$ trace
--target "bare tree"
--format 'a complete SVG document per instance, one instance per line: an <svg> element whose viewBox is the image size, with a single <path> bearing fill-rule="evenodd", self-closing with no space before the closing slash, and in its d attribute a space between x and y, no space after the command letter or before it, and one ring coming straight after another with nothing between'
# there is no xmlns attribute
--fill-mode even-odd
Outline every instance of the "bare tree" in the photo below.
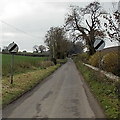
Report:
<svg viewBox="0 0 120 120"><path fill-rule="evenodd" d="M7 46L4 46L2 50L2 53L9 53L8 48Z"/></svg>
<svg viewBox="0 0 120 120"><path fill-rule="evenodd" d="M66 30L70 31L72 34L76 35L76 38L80 38L84 41L85 41L87 46L89 50L89 54L91 55L95 53L95 50L93 45L94 45L95 40L97 37L101 37L103 38L105 36L101 27L101 24L100 19L105 12L102 8L99 2L95 2L91 3L84 8L80 8L79 6L73 6L69 7L71 8L70 14L69 12L65 20L66 26Z"/></svg>
<svg viewBox="0 0 120 120"><path fill-rule="evenodd" d="M33 52L34 52L38 53L39 49L38 50L38 45L34 45L33 48Z"/></svg>
<svg viewBox="0 0 120 120"><path fill-rule="evenodd" d="M42 45L41 44L38 48L41 53L46 50L46 47Z"/></svg>
<svg viewBox="0 0 120 120"><path fill-rule="evenodd" d="M111 40L116 40L120 42L120 10L117 10L120 9L119 7L118 9L113 11L111 11L113 12L103 16L107 21L104 23L105 29L106 27L106 31ZM120 5L120 2L119 3Z"/></svg>

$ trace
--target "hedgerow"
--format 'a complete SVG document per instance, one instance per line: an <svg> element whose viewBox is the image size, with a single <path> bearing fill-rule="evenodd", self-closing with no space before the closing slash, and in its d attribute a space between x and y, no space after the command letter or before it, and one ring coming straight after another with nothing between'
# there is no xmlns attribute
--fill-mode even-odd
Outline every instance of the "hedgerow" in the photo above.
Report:
<svg viewBox="0 0 120 120"><path fill-rule="evenodd" d="M97 67L101 67L99 68L102 69L108 72L112 72L113 74L118 75L120 76L120 52L116 51L114 51L112 52L107 53L101 52L97 52L89 58L89 62L88 60L89 64L91 64L93 66Z"/></svg>

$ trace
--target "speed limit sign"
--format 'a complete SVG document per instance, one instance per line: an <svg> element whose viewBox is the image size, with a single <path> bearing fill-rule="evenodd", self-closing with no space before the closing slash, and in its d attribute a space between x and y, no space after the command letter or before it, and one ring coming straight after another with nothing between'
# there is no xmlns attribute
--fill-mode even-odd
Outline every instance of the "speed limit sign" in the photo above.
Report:
<svg viewBox="0 0 120 120"><path fill-rule="evenodd" d="M13 80L14 68L14 54L18 52L18 48L19 49L17 44L13 42L14 43L10 43L8 46L8 51L12 54L11 57L11 84L13 84Z"/></svg>

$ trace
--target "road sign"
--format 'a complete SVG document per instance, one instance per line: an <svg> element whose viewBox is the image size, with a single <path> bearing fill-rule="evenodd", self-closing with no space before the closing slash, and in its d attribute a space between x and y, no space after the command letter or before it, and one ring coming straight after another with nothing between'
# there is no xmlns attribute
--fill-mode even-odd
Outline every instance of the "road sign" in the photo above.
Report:
<svg viewBox="0 0 120 120"><path fill-rule="evenodd" d="M18 49L18 45L17 44L13 42L14 43L10 43L8 47L8 51L11 53L17 53L19 48Z"/></svg>
<svg viewBox="0 0 120 120"><path fill-rule="evenodd" d="M94 43L94 47L96 51L102 50L105 46L105 42L103 40L99 39L97 39Z"/></svg>
<svg viewBox="0 0 120 120"><path fill-rule="evenodd" d="M10 43L8 47L8 51L12 54L11 59L11 84L13 84L13 80L14 70L14 54L18 52L18 45L17 44L13 42L14 43Z"/></svg>

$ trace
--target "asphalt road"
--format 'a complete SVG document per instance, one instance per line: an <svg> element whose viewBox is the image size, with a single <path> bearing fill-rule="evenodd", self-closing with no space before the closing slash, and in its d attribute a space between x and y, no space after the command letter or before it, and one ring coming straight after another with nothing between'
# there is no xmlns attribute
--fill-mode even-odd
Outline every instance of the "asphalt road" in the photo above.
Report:
<svg viewBox="0 0 120 120"><path fill-rule="evenodd" d="M59 69L46 79L40 84L31 91L27 93L17 100L3 109L3 117L6 118L101 118L105 117L102 110L99 105L95 98L94 98L82 77L77 70L76 66L75 65L71 59L69 59L68 62L61 67Z"/></svg>

